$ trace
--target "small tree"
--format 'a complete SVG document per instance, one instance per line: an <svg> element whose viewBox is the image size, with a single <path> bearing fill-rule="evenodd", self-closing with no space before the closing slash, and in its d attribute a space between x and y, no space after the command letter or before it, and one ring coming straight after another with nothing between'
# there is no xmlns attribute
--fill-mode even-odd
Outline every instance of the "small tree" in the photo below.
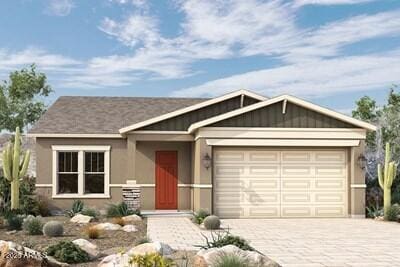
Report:
<svg viewBox="0 0 400 267"><path fill-rule="evenodd" d="M24 177L27 171L29 165L30 157L30 152L31 151L27 150L24 156L20 158L21 154L21 147L20 130L17 126L14 140L14 144L9 143L6 148L3 152L3 171L4 175L11 185L11 210L19 210L19 191L20 179Z"/></svg>

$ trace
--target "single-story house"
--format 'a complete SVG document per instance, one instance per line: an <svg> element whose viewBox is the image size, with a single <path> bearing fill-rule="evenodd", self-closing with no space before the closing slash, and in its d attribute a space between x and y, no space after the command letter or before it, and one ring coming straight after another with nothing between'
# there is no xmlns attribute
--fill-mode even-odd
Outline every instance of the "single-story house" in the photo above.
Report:
<svg viewBox="0 0 400 267"><path fill-rule="evenodd" d="M37 192L48 197L54 206L63 209L69 208L75 199L81 199L89 205L103 208L107 203L125 201L131 206L146 211L195 211L206 209L224 218L309 217L359 217L365 214L365 181L361 158L367 131L375 131L375 126L289 95L268 98L246 90L239 90L213 99L190 98L96 97L61 97L54 103L28 133L36 138Z"/></svg>

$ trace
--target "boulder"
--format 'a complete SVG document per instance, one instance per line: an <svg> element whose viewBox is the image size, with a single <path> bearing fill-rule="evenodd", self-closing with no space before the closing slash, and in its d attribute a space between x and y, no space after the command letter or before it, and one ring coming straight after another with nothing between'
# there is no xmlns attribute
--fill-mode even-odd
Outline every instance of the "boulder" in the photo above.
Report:
<svg viewBox="0 0 400 267"><path fill-rule="evenodd" d="M102 260L97 266L98 267L121 267L130 266L129 261L129 257L127 254L117 253L118 254L114 254L107 256L104 258Z"/></svg>
<svg viewBox="0 0 400 267"><path fill-rule="evenodd" d="M91 260L97 259L100 255L100 251L98 249L97 245L94 244L84 239L77 239L73 241L72 242L78 246L83 250L88 253L89 256Z"/></svg>
<svg viewBox="0 0 400 267"><path fill-rule="evenodd" d="M135 226L130 224L123 226L122 229L123 231L128 232L136 232L137 230Z"/></svg>
<svg viewBox="0 0 400 267"><path fill-rule="evenodd" d="M92 221L94 218L90 216L79 214L75 215L75 216L71 218L70 222L74 223L85 224L86 224Z"/></svg>
<svg viewBox="0 0 400 267"><path fill-rule="evenodd" d="M216 264L221 256L222 255L230 255L228 254L236 255L241 258L245 259L248 263L249 266L260 267L277 267L281 266L267 257L257 252L253 251L246 251L239 248L233 245L229 245L219 248L213 248L206 250L200 250L197 254L194 259L194 266L197 267L212 266Z"/></svg>
<svg viewBox="0 0 400 267"><path fill-rule="evenodd" d="M26 247L24 247L13 242L0 240L0 266L13 267L59 267L69 266L70 265L58 262L52 258L47 256L42 253Z"/></svg>
<svg viewBox="0 0 400 267"><path fill-rule="evenodd" d="M122 217L125 223L129 223L138 221L142 221L142 218L139 216L135 214L131 215Z"/></svg>
<svg viewBox="0 0 400 267"><path fill-rule="evenodd" d="M128 255L143 255L153 253L157 253L163 256L169 255L174 253L174 250L167 244L160 242L150 242L152 243L147 243L141 244L135 247L134 247L127 252Z"/></svg>
<svg viewBox="0 0 400 267"><path fill-rule="evenodd" d="M118 224L108 223L109 222L105 223L101 223L96 225L95 227L100 230L106 231L110 230L112 231L117 230L121 230L122 228L122 226Z"/></svg>
<svg viewBox="0 0 400 267"><path fill-rule="evenodd" d="M106 257L99 263L98 267L122 267L129 266L129 257L136 255L143 255L151 253L157 253L164 256L172 254L174 252L170 246L166 244L159 242L155 242L153 243L148 243L142 244L132 248L126 253L118 253L110 255Z"/></svg>

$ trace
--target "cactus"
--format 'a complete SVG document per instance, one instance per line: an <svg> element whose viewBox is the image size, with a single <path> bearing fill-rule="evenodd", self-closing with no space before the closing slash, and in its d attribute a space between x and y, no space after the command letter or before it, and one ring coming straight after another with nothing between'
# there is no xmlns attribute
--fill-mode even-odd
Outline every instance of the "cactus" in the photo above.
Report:
<svg viewBox="0 0 400 267"><path fill-rule="evenodd" d="M203 222L204 223L204 227L209 230L215 230L220 228L220 223L221 225L220 219L218 217L214 215L210 215L205 218Z"/></svg>
<svg viewBox="0 0 400 267"><path fill-rule="evenodd" d="M10 182L11 186L11 209L15 210L19 209L19 191L20 179L24 177L27 171L29 165L30 157L30 151L28 150L23 157L21 162L21 149L20 130L17 126L14 140L14 144L9 143L3 152L3 172L6 179Z"/></svg>
<svg viewBox="0 0 400 267"><path fill-rule="evenodd" d="M391 187L394 179L395 179L397 171L397 164L393 161L391 161L390 144L386 142L385 152L385 156L384 169L382 169L382 165L378 163L378 178L380 187L383 189L384 195L384 215L386 218L389 208L390 210L391 204Z"/></svg>
<svg viewBox="0 0 400 267"><path fill-rule="evenodd" d="M62 236L64 231L63 224L58 221L48 221L43 227L43 232L45 236L52 237Z"/></svg>

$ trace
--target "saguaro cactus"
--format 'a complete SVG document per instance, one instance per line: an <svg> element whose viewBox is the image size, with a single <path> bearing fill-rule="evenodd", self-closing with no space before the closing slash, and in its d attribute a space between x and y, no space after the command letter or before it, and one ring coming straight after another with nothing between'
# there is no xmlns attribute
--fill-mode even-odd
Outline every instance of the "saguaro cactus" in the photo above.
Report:
<svg viewBox="0 0 400 267"><path fill-rule="evenodd" d="M20 180L26 173L29 165L30 157L30 151L28 150L22 158L23 158L21 161L21 149L20 130L17 126L14 140L14 144L9 143L3 152L3 172L6 179L10 182L11 186L11 209L14 210L19 209L19 190Z"/></svg>
<svg viewBox="0 0 400 267"><path fill-rule="evenodd" d="M393 161L391 161L390 144L386 142L385 153L385 157L384 168L382 171L382 165L378 163L378 178L380 187L383 189L384 195L384 214L386 218L386 215L388 210L391 206L391 187L394 179L395 179L397 171L397 164Z"/></svg>

